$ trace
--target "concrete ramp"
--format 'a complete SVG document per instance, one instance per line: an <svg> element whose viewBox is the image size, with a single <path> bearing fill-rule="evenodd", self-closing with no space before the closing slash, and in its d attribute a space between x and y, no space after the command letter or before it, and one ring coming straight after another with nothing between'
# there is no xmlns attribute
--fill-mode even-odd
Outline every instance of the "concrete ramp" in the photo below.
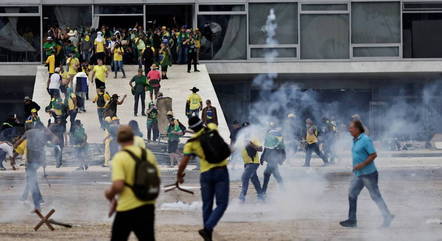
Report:
<svg viewBox="0 0 442 241"><path fill-rule="evenodd" d="M213 105L217 108L220 134L228 141L229 135L229 130L220 104L205 65L199 65L200 72L187 73L187 66L181 65L173 65L169 70L168 75L169 79L161 81L162 86L160 91L166 96L173 98L173 110L174 114L181 122L187 126L187 118L185 115L185 104L188 96L191 92L190 89L195 86L200 89L199 94L202 96L203 100L210 99ZM123 105L118 107L118 115L122 124L126 124L131 120L137 120L141 130L146 138L146 118L139 113L138 117L134 117L133 109L134 99L131 93L129 82L132 77L137 74L138 66L125 66L127 78L121 79L121 72L116 80L114 74L110 72L107 84L107 92L111 95L115 93L121 96L126 94L127 98ZM96 90L94 85L89 85L89 94L90 100L86 102L86 113L79 113L77 118L82 121L88 134L90 143L100 143L103 141L104 133L99 127L99 123L95 104L91 102L95 95ZM47 113L44 112L44 108L49 104L50 98L46 90L46 86L48 77L47 68L43 66L38 66L34 88L33 99L43 108L39 113L41 120L46 124L49 117ZM146 107L149 100L148 93L146 94ZM70 123L67 124L69 129Z"/></svg>

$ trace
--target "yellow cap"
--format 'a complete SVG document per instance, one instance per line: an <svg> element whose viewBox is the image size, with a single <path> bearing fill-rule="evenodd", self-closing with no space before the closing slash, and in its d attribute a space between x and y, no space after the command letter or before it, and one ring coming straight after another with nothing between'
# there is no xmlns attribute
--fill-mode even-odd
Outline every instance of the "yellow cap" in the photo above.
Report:
<svg viewBox="0 0 442 241"><path fill-rule="evenodd" d="M112 117L112 121L117 120L119 120L119 118L115 116L116 117Z"/></svg>
<svg viewBox="0 0 442 241"><path fill-rule="evenodd" d="M31 113L37 113L38 112L37 109L33 108L31 111Z"/></svg>

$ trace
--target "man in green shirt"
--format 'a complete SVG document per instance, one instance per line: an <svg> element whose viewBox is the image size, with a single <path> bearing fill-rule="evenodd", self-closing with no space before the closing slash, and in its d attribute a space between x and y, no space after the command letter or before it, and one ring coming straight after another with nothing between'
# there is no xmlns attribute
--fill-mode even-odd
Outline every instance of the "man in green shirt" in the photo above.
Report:
<svg viewBox="0 0 442 241"><path fill-rule="evenodd" d="M52 37L48 37L46 42L44 43L43 48L45 52L45 56L46 58L52 54L54 52L55 54L56 50L55 47L56 47L56 43L53 41Z"/></svg>
<svg viewBox="0 0 442 241"><path fill-rule="evenodd" d="M137 116L139 99L141 98L142 111L142 116L146 116L145 111L145 93L148 89L147 78L143 74L143 70L139 69L137 75L133 77L129 83L132 89L132 95L133 93L135 99L134 106L134 115Z"/></svg>
<svg viewBox="0 0 442 241"><path fill-rule="evenodd" d="M159 137L158 118L158 110L156 106L153 102L150 102L149 104L149 108L147 111L147 136L148 142L153 141L155 142L158 138Z"/></svg>

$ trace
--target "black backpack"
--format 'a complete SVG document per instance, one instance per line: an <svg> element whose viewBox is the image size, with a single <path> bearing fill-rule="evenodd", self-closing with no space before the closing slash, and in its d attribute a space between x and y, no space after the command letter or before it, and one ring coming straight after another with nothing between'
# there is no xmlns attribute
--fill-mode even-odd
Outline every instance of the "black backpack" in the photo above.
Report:
<svg viewBox="0 0 442 241"><path fill-rule="evenodd" d="M141 148L142 153L141 158L139 158L129 150L123 150L127 153L136 161L135 170L134 180L133 185L125 184L127 186L131 188L137 198L142 201L150 201L154 200L159 196L160 190L160 180L158 171L156 167L152 163L147 160L147 153L145 149Z"/></svg>
<svg viewBox="0 0 442 241"><path fill-rule="evenodd" d="M101 107L105 107L106 103L104 96L106 93L102 93L104 94L98 94L97 105L97 106L103 108Z"/></svg>
<svg viewBox="0 0 442 241"><path fill-rule="evenodd" d="M213 130L205 128L202 134L198 137L188 140L190 141L199 140L205 156L206 161L210 163L215 164L219 163L225 160L230 156L231 152L229 145L222 138L217 130Z"/></svg>

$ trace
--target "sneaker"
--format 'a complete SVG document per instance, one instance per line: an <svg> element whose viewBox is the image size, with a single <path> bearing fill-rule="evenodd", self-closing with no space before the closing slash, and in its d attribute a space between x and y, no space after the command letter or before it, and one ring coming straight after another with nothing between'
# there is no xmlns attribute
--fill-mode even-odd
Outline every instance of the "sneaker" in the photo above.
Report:
<svg viewBox="0 0 442 241"><path fill-rule="evenodd" d="M346 221L341 221L340 224L342 227L353 228L357 227L357 221L351 220L344 220Z"/></svg>
<svg viewBox="0 0 442 241"><path fill-rule="evenodd" d="M187 71L187 73L191 73L191 71Z"/></svg>
<svg viewBox="0 0 442 241"><path fill-rule="evenodd" d="M0 167L0 171L6 171L6 168L4 167Z"/></svg>
<svg viewBox="0 0 442 241"><path fill-rule="evenodd" d="M194 72L201 72L198 70L194 70Z"/></svg>
<svg viewBox="0 0 442 241"><path fill-rule="evenodd" d="M205 240L203 241L212 241L212 232L205 229L202 229L198 231L199 235Z"/></svg>
<svg viewBox="0 0 442 241"><path fill-rule="evenodd" d="M392 222L395 217L394 215L389 215L388 217L384 218L383 225L382 223L381 228L386 228L390 227L390 226Z"/></svg>

